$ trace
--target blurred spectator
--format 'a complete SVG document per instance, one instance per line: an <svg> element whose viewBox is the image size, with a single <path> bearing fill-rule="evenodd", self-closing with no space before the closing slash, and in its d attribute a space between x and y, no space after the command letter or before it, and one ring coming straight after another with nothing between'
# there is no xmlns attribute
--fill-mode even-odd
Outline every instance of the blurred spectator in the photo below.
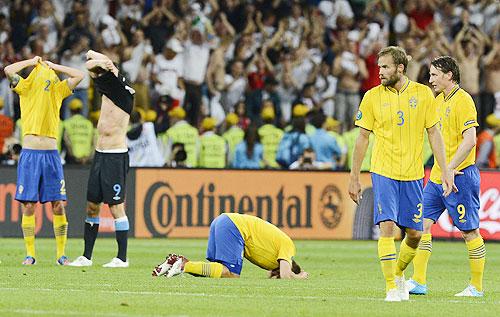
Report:
<svg viewBox="0 0 500 317"><path fill-rule="evenodd" d="M315 170L332 169L331 163L320 162L316 160L316 154L312 148L306 148L300 156L297 161L292 163L289 168L291 170Z"/></svg>
<svg viewBox="0 0 500 317"><path fill-rule="evenodd" d="M344 133L343 132L343 136L347 146L348 151L347 153L347 157L346 161L347 169L350 170L352 166L352 157L357 138L359 134L360 128L356 127ZM361 171L370 171L372 151L374 140L374 135L375 134L371 133L369 139L369 144L364 158L361 167Z"/></svg>
<svg viewBox="0 0 500 317"><path fill-rule="evenodd" d="M165 160L162 156L157 141L155 125L151 122L144 122L139 111L132 111L130 118L130 128L127 134L128 153L129 153L131 167L160 167L165 164Z"/></svg>
<svg viewBox="0 0 500 317"><path fill-rule="evenodd" d="M292 119L292 129L290 132L286 132L281 140L277 150L276 159L277 163L284 169L288 169L293 162L297 161L306 148L311 147L311 142L309 136L306 134L305 129L306 121L304 116L297 116Z"/></svg>
<svg viewBox="0 0 500 317"><path fill-rule="evenodd" d="M200 148L198 160L198 167L205 168L222 168L226 167L228 147L226 142L223 137L220 136L215 133L215 118L207 117L202 120L201 126L202 132L200 136Z"/></svg>
<svg viewBox="0 0 500 317"><path fill-rule="evenodd" d="M335 58L334 64L333 75L337 77L339 81L336 99L335 116L342 124L342 131L350 130L353 126L353 121L349 119L353 118L360 102L360 96L359 94L362 80L368 78L368 74L365 63L357 52L357 39L355 35L350 33L348 40L348 47Z"/></svg>
<svg viewBox="0 0 500 317"><path fill-rule="evenodd" d="M152 79L155 83L155 89L160 96L169 96L176 101L175 106L182 104L185 95L183 79L182 78L184 71L182 55L179 55L184 49L178 39L172 37L163 49L163 53L156 55L152 73Z"/></svg>
<svg viewBox="0 0 500 317"><path fill-rule="evenodd" d="M273 107L267 106L262 109L261 117L264 124L258 128L258 132L263 148L263 158L266 165L271 168L278 168L279 166L276 160L276 154L280 143L284 133L281 129L275 126L275 113Z"/></svg>
<svg viewBox="0 0 500 317"><path fill-rule="evenodd" d="M485 43L484 35L474 26L469 24L464 24L463 28L459 31L454 40L454 49L461 72L468 75L464 76L463 77L460 84L462 88L468 92L473 99L477 109L478 115L478 124L483 125L486 114L483 113L480 101L480 60L484 51Z"/></svg>
<svg viewBox="0 0 500 317"><path fill-rule="evenodd" d="M341 150L336 141L325 129L326 117L321 111L316 111L312 116L311 121L312 125L316 128L315 132L310 137L312 147L316 155L316 159L318 162L327 163L334 169L336 168L336 162L340 159L341 155Z"/></svg>
<svg viewBox="0 0 500 317"><path fill-rule="evenodd" d="M74 98L67 104L71 114L69 118L63 121L64 133L64 142L67 150L67 154L65 159L67 164L87 164L93 155L94 143L93 145L94 133L94 128L92 122L84 116L82 114L83 103L79 98Z"/></svg>
<svg viewBox="0 0 500 317"><path fill-rule="evenodd" d="M131 46L126 48L123 53L123 57L122 70L128 75L128 79L132 82L132 87L135 91L135 105L146 109L150 109L150 92L149 88L150 78L150 74L148 66L148 63L153 60L153 49L148 40L144 38L144 33L142 29L136 29L133 35Z"/></svg>
<svg viewBox="0 0 500 317"><path fill-rule="evenodd" d="M478 134L477 140L476 151L476 164L481 168L497 168L496 156L496 152L494 138L496 134L498 126L498 120L493 113L493 115L488 116L489 120L487 122L487 128L482 131Z"/></svg>
<svg viewBox="0 0 500 317"><path fill-rule="evenodd" d="M335 140L340 149L341 153L340 157L338 158L336 163L337 169L344 169L346 164L347 154L348 148L345 140L343 136L339 133L340 127L340 122L331 117L327 117L325 124L325 129Z"/></svg>
<svg viewBox="0 0 500 317"><path fill-rule="evenodd" d="M190 35L190 39L184 43L183 64L183 76L185 91L184 107L189 114L189 122L196 127L198 124L200 114L202 98L202 85L205 80L206 72L209 59L210 48L208 44L205 40L205 28L201 21L191 27Z"/></svg>
<svg viewBox="0 0 500 317"><path fill-rule="evenodd" d="M241 128L237 125L239 120L238 116L234 113L230 113L225 117L226 126L226 130L222 136L228 144L229 153L228 158L228 164L231 165L233 161L234 157L234 153L237 145L243 140L245 133Z"/></svg>
<svg viewBox="0 0 500 317"><path fill-rule="evenodd" d="M331 70L331 66L327 61L323 61L318 68L315 83L314 82L316 94L314 99L317 100L321 108L325 114L329 116L333 116L335 107L335 98L337 86L338 79L332 75Z"/></svg>
<svg viewBox="0 0 500 317"><path fill-rule="evenodd" d="M245 130L244 140L237 145L235 151L234 160L232 164L232 167L240 169L260 169L263 162L263 147L259 140L259 136L257 132L257 127L254 125L250 125L246 131Z"/></svg>
<svg viewBox="0 0 500 317"><path fill-rule="evenodd" d="M62 114L63 119L70 118L70 109L68 105L70 101L76 98L82 102L82 106L81 113L84 117L88 117L89 112L88 91L90 84L90 79L85 64L87 59L85 54L88 50L89 41L87 37L83 36L74 42L70 49L64 52L61 60L61 64L84 71L85 75L83 79L75 88L72 95L63 102Z"/></svg>
<svg viewBox="0 0 500 317"><path fill-rule="evenodd" d="M188 167L186 164L187 154L185 150L185 147L183 143L175 143L172 145L172 149L170 158L167 163L168 168L169 167L176 168L184 168Z"/></svg>
<svg viewBox="0 0 500 317"><path fill-rule="evenodd" d="M4 149L5 139L10 137L13 135L14 129L14 125L13 120L9 117L5 115L0 112L0 154L1 154L5 153L7 149ZM0 111L2 111L4 107L4 103L3 98L0 97Z"/></svg>
<svg viewBox="0 0 500 317"><path fill-rule="evenodd" d="M223 89L222 102L224 109L228 112L234 111L234 108L238 102L244 95L245 90L247 83L246 77L245 76L243 62L237 60L232 63L230 68L231 70L230 74L226 74L224 78L224 84Z"/></svg>
<svg viewBox="0 0 500 317"><path fill-rule="evenodd" d="M168 113L170 120L170 127L162 137L161 137L163 145L165 148L163 157L170 157L171 155L173 144L178 143L184 144L184 147L187 154L186 165L189 167L197 167L197 163L199 150L199 137L198 130L185 121L186 113L184 109L180 107L176 107Z"/></svg>

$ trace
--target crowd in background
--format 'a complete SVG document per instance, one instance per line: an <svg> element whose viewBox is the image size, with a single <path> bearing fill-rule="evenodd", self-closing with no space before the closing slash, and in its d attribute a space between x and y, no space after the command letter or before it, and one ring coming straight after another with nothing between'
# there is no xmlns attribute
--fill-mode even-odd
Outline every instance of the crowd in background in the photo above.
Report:
<svg viewBox="0 0 500 317"><path fill-rule="evenodd" d="M349 0L318 1L252 0L199 1L185 0L51 0L0 0L0 67L38 55L50 61L85 70L85 53L91 49L107 54L132 83L135 90L135 107L128 136L131 166L160 166L226 168L349 169L350 159L359 129L354 127L354 116L364 92L379 84L377 54L383 46L400 45L412 56L406 72L409 79L428 85L430 60L439 55L451 55L457 59L462 73L460 86L472 95L476 105L480 127L478 132L477 165L496 169L500 164L500 2L493 0ZM86 164L94 152L95 128L99 114L100 99L87 75L62 105L59 148L66 163ZM18 98L9 87L9 82L2 71L0 75L0 145L3 163L14 164L22 143L22 129ZM428 144L424 152L426 162L433 162ZM369 170L369 154L362 167Z"/></svg>

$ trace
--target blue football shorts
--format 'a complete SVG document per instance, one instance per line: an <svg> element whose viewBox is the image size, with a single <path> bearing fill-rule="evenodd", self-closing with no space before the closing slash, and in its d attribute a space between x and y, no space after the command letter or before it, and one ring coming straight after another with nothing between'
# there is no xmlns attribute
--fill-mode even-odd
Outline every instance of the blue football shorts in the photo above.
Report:
<svg viewBox="0 0 500 317"><path fill-rule="evenodd" d="M66 200L66 190L62 164L57 150L44 150L22 149L17 170L17 182L16 195L15 199L19 201L34 202L39 202L43 203L48 202Z"/></svg>
<svg viewBox="0 0 500 317"><path fill-rule="evenodd" d="M374 196L374 224L389 220L395 222L399 227L415 229L419 231L423 231L423 179L410 181L401 181L392 179L373 173L372 174L372 181Z"/></svg>
<svg viewBox="0 0 500 317"><path fill-rule="evenodd" d="M451 193L447 198L443 197L442 185L429 181L424 189L424 218L431 219L436 222L444 211L446 209L451 217L455 226L462 231L467 231L479 228L479 216L480 202L479 198L480 188L480 175L478 169L474 164L462 170L464 174L455 176L455 184L458 189L457 193Z"/></svg>
<svg viewBox="0 0 500 317"><path fill-rule="evenodd" d="M231 219L227 215L223 214L213 220L210 226L210 230L207 249L207 253L206 257L208 261L220 263L227 267L230 272L240 275L243 263L244 245L244 241L238 229Z"/></svg>

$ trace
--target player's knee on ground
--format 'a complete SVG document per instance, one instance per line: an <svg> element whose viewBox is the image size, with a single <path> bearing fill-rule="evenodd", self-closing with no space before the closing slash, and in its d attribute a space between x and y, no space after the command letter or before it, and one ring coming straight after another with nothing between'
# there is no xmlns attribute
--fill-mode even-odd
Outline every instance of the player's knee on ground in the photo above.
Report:
<svg viewBox="0 0 500 317"><path fill-rule="evenodd" d="M65 211L63 201L54 201L56 202L51 202L52 206L52 208L53 214L58 215L63 215Z"/></svg>
<svg viewBox="0 0 500 317"><path fill-rule="evenodd" d="M99 216L100 208L100 204L92 203L93 202L88 202L87 205L87 216L92 218L95 217Z"/></svg>
<svg viewBox="0 0 500 317"><path fill-rule="evenodd" d="M29 216L33 215L35 213L35 209L36 203L32 202L24 202L22 203L23 209L23 214Z"/></svg>

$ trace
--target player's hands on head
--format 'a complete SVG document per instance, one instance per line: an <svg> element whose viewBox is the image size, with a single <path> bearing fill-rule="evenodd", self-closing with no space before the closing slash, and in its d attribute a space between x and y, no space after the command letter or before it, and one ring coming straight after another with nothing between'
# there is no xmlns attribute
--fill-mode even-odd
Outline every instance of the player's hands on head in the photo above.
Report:
<svg viewBox="0 0 500 317"><path fill-rule="evenodd" d="M37 65L37 64L42 62L42 58L40 56L36 56L32 58L31 61L33 66Z"/></svg>

